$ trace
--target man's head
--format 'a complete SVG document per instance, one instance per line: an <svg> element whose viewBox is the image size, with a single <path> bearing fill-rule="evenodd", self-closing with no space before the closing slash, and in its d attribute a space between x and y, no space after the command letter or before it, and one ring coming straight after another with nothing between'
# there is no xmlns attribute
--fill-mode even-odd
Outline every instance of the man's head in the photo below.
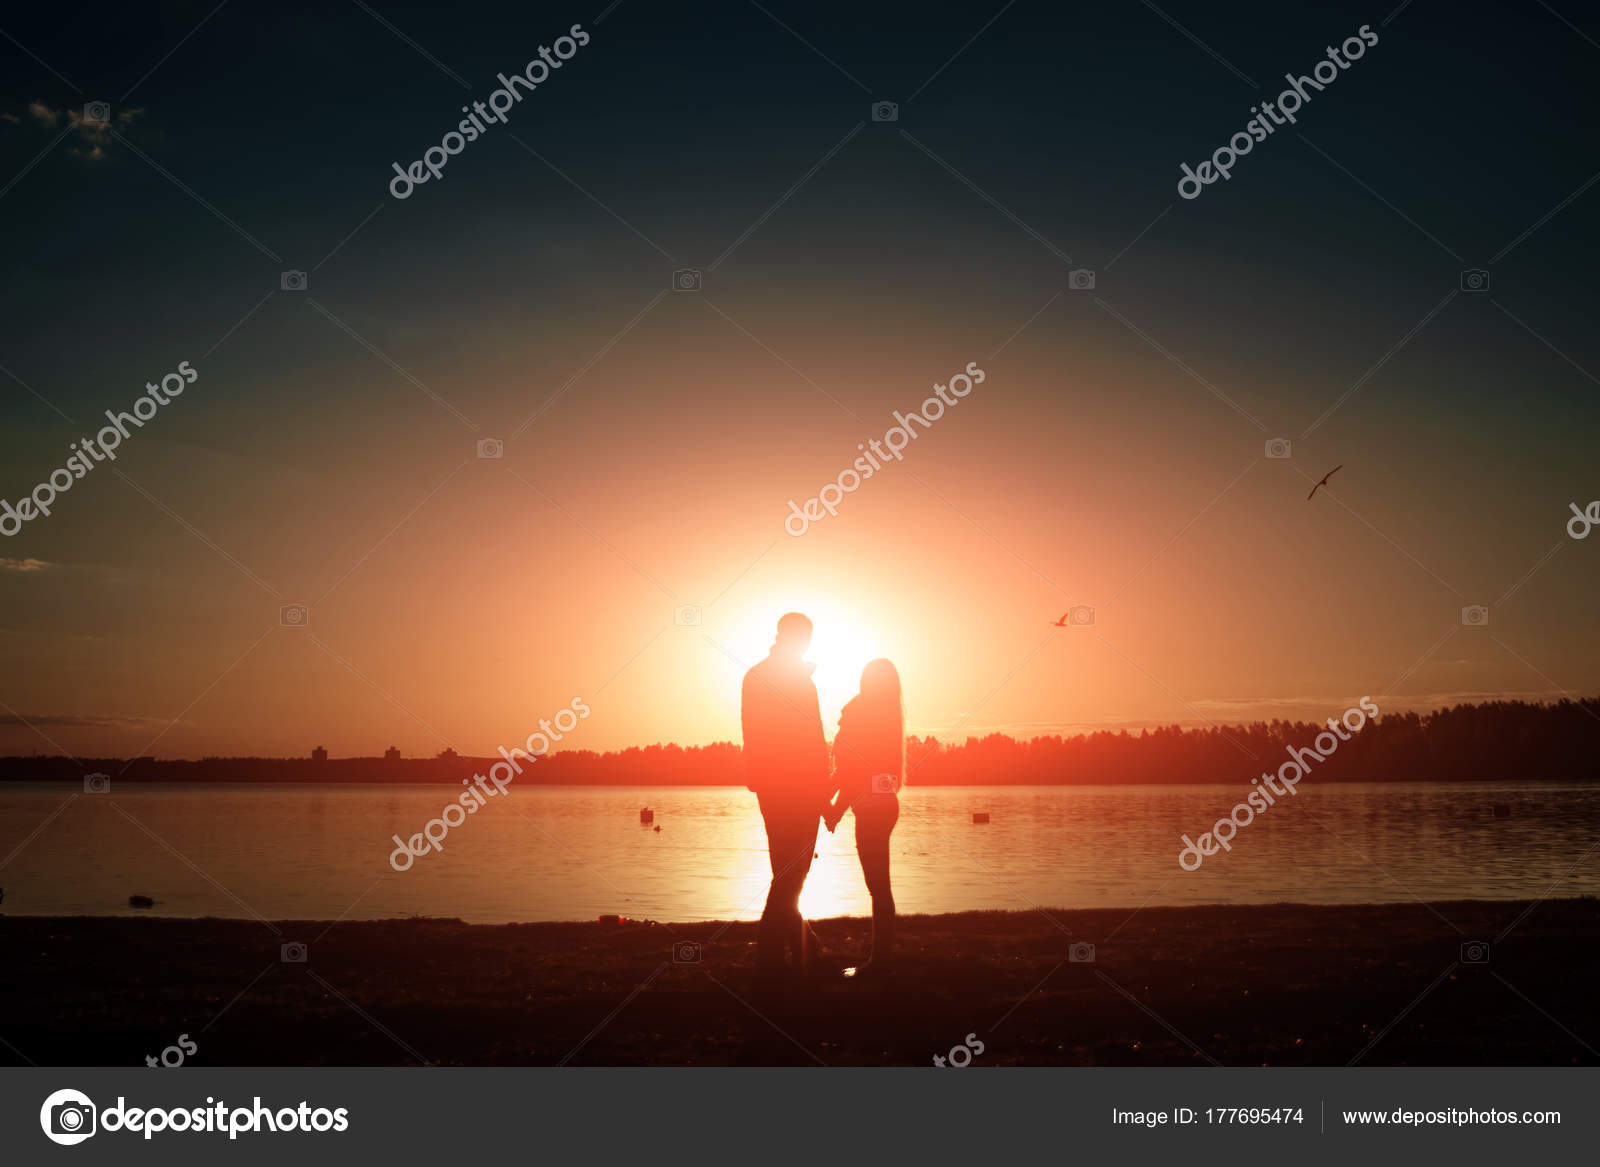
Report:
<svg viewBox="0 0 1600 1167"><path fill-rule="evenodd" d="M801 659L809 647L812 639L813 625L809 618L797 612L791 612L782 616L778 622L776 637L773 648L773 655L783 659L797 661Z"/></svg>

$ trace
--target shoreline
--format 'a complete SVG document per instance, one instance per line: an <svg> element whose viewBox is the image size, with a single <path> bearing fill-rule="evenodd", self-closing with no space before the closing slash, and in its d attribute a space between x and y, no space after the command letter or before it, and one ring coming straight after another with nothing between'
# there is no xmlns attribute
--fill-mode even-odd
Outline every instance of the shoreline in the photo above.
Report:
<svg viewBox="0 0 1600 1167"><path fill-rule="evenodd" d="M1524 907L1533 902L1524 897L1420 901L1403 895L1394 899L1326 903L1301 900L1281 900L1260 902L1141 905L1130 903L1071 909L1043 906L1027 909L970 908L947 912L899 912L899 921L952 921L1037 915L1058 918L1088 914L1140 914L1152 912L1199 913L1292 909L1311 911L1365 910L1412 906L1473 905L1477 907ZM569 918L502 920L468 920L460 917L419 914L379 916L346 915L336 920L271 918L269 925L321 932L338 924L389 926L420 924L450 925L468 929L525 928L596 928L611 932L617 925L598 921L616 913ZM25 912L0 903L0 938L5 920L55 923L65 928L147 920L180 925L262 925L260 918L243 915L165 915L159 899L153 908L127 906L113 912ZM754 926L758 918L727 919L718 917L691 920L663 921L621 914L625 928L647 927L666 931ZM870 931L870 915L808 918L815 925L851 924ZM1544 903L1592 900L1600 904L1600 895L1550 896ZM756 913L761 907L758 901L751 910Z"/></svg>
<svg viewBox="0 0 1600 1167"><path fill-rule="evenodd" d="M210 786L317 787L411 786L448 788L461 785L460 777L411 777L399 775L306 778L302 777L223 776L165 777L132 774L113 778L117 785L201 788ZM925 781L905 786L911 790L954 789L1052 789L1062 787L1125 788L1236 787L1249 784L1237 777L1174 777L1160 780L1148 776L1126 780L1099 780L1075 777L1056 781L1030 779L983 781ZM1409 775L1400 776L1329 775L1314 779L1320 785L1352 785L1395 786L1449 784L1470 786L1503 785L1600 785L1600 775ZM512 789L533 787L608 790L670 790L725 789L750 790L744 779L693 782L626 780L610 781L558 779L537 780L524 776L516 779ZM0 774L0 788L6 784L61 788L83 793L82 776L44 777Z"/></svg>
<svg viewBox="0 0 1600 1167"><path fill-rule="evenodd" d="M1588 991L1600 961L1600 899L1330 905L1276 905L976 912L901 917L899 977L887 988L839 980L770 997L753 989L755 922L604 926L597 923L468 924L440 918L264 922L213 918L0 916L0 1060L9 1064L140 1065L188 1033L199 1049L188 1060L209 1065L927 1065L973 1033L986 1047L972 1065L1535 1065L1600 1064L1600 997ZM859 963L871 934L868 920L838 917L813 924L835 962Z"/></svg>

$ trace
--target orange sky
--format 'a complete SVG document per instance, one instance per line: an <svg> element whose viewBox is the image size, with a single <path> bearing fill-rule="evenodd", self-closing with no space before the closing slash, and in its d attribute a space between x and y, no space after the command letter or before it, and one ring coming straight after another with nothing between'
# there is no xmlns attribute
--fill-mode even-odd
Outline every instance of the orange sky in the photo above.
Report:
<svg viewBox="0 0 1600 1167"><path fill-rule="evenodd" d="M49 737L73 752L141 750L167 755L381 751L489 753L580 694L593 706L582 747L737 739L738 675L765 650L777 614L799 607L818 622L817 677L830 726L866 658L886 654L902 668L912 732L1068 732L1094 727L1333 714L1363 693L1391 707L1497 693L1536 695L1598 687L1592 657L1567 630L1587 621L1580 547L1567 547L1501 605L1494 602L1564 537L1553 500L1456 475L1429 482L1399 458L1408 440L1351 408L1342 425L1363 439L1360 456L1318 439L1287 462L1263 458L1263 434L1084 302L1060 302L993 360L1008 332L999 319L891 338L844 330L828 361L809 359L803 328L748 306L740 322L862 416L859 422L700 300L669 297L497 461L475 458L476 435L378 370L360 372L424 428L321 403L325 423L307 432L291 414L265 420L259 446L222 451L187 444L181 417L124 464L155 498L185 500L180 512L213 548L125 484L105 480L39 528L43 570L0 572L10 611L29 611L35 629L9 628L4 642L15 664L6 698L16 713L129 719L110 726L41 723ZM941 379L972 360L987 368L987 380L802 538L784 533L787 499L809 497ZM550 389L485 379L482 433L511 432L513 412ZM1343 459L1332 494L1307 503L1304 470ZM1093 627L1053 629L1049 621L1079 602L1097 608ZM1488 629L1461 626L1463 604L1495 603ZM281 603L311 604L307 627L279 627ZM1542 504L1545 527L1505 523L1505 511ZM9 748L50 750L45 739L12 725ZM1093 328L1106 352L1084 353L1071 333ZM673 623L681 605L702 606L700 626ZM1265 414L1266 385L1240 391Z"/></svg>
<svg viewBox="0 0 1600 1167"><path fill-rule="evenodd" d="M814 617L823 711L830 728L862 662L883 653L900 666L913 733L1023 733L1333 715L1366 694L1388 709L1494 697L1600 693L1592 567L1600 542L1567 537L1568 506L1596 498L1591 163L1574 144L1569 94L1593 72L1591 46L1534 21L1510 21L1495 42L1443 25L1372 57L1315 106L1317 148L1283 133L1194 202L1174 192L1179 167L1244 119L1254 91L1143 8L1006 14L943 69L968 32L883 10L814 18L809 47L752 6L732 19L625 6L506 131L487 135L404 202L388 197L391 160L414 158L510 58L506 44L549 37L532 9L489 35L440 11L409 33L460 74L454 80L362 15L318 9L249 34L249 52L189 50L141 82L114 20L90 38L42 17L18 40L115 97L119 139L72 128L59 78L3 44L28 91L0 119L4 194L0 498L18 500L147 380L191 360L199 381L24 532L0 541L0 750L172 756L459 751L486 755L581 695L592 709L573 746L736 739L738 680L786 609ZM806 499L969 361L988 376L891 464L798 539L784 532L789 499ZM1206 20L1241 70L1269 79L1330 35L1313 12L1296 27L1220 11ZM325 55L249 134L238 133L237 93L281 91L280 60ZM1450 89L1452 109L1423 135L1393 110L1414 106L1421 76ZM1510 55L1540 62L1513 86L1457 86ZM1078 53L1064 83L1059 44L1091 35L1118 51ZM1462 268L1493 267L1491 292L1461 291ZM1095 607L1092 627L1050 627L1073 604ZM702 271L699 290L668 293L683 268ZM502 460L475 457L480 439L505 441ZM1308 503L1310 483L1341 463L1330 488ZM899 103L893 123L869 113L884 94ZM310 622L280 626L280 607L299 604ZM698 627L673 623L682 605L704 607ZM306 291L284 290L283 271L310 273ZM1487 628L1461 622L1473 604L1490 608Z"/></svg>

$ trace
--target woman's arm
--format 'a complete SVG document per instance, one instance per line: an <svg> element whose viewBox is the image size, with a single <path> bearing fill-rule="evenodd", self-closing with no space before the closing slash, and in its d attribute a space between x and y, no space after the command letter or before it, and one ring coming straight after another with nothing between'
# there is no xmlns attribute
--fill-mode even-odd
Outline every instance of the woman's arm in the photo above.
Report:
<svg viewBox="0 0 1600 1167"><path fill-rule="evenodd" d="M861 761L855 755L854 734L842 723L833 743L834 769L832 782L833 792L830 796L831 802L824 816L831 830L849 809L859 792L857 788Z"/></svg>
<svg viewBox="0 0 1600 1167"><path fill-rule="evenodd" d="M824 817L828 823L830 831L841 820L844 814L851 806L854 800L853 792L842 787L833 799Z"/></svg>
<svg viewBox="0 0 1600 1167"><path fill-rule="evenodd" d="M844 795L836 767L827 785L826 792L822 798L822 824L832 831L845 814L845 809L851 806L847 799L842 806L838 800Z"/></svg>

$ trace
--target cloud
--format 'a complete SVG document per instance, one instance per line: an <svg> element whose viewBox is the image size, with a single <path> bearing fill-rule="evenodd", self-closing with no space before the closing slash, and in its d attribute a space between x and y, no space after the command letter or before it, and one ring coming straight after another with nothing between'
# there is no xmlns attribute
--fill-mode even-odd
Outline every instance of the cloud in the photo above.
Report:
<svg viewBox="0 0 1600 1167"><path fill-rule="evenodd" d="M43 102L32 100L27 103L27 113L36 124L47 130L54 130L65 120L68 129L74 136L76 143L69 147L69 153L94 163L106 159L115 130L126 129L147 112L143 106L111 111L106 119L90 117L90 107L101 103L90 103L74 108L55 109ZM5 113L0 116L10 123L17 124L23 120L15 114Z"/></svg>
<svg viewBox="0 0 1600 1167"><path fill-rule="evenodd" d="M1289 719L1304 717L1312 721L1322 721L1354 703L1359 695L1347 693L1324 696L1295 696L1279 698L1252 698L1229 700L1198 699L1190 703L1198 712L1215 713L1218 717L1243 717L1252 720L1275 717ZM1460 704L1475 704L1497 701L1546 701L1562 695L1560 690L1474 690L1396 694L1372 691L1368 694L1385 710L1427 712Z"/></svg>
<svg viewBox="0 0 1600 1167"><path fill-rule="evenodd" d="M148 730L153 727L165 727L171 724L171 718L58 714L42 714L38 715L0 715L0 728L15 727L23 728L38 727L96 729Z"/></svg>
<svg viewBox="0 0 1600 1167"><path fill-rule="evenodd" d="M23 573L38 572L56 566L48 562L32 558L21 559L5 557L0 557L0 571Z"/></svg>
<svg viewBox="0 0 1600 1167"><path fill-rule="evenodd" d="M1323 696L1294 696L1282 698L1199 699L1188 704L1199 717L1107 719L1095 721L965 722L940 725L907 723L912 735L936 737L951 743L998 733L1022 740L1051 735L1071 736L1101 732L1138 732L1172 727L1203 730L1225 724L1265 722L1275 719L1319 723L1353 705L1358 698L1351 694ZM1536 690L1465 691L1401 694L1369 693L1385 715L1413 712L1422 715L1455 706L1517 701L1533 704L1549 703L1564 698L1575 700L1585 699L1578 691Z"/></svg>
<svg viewBox="0 0 1600 1167"><path fill-rule="evenodd" d="M71 147L69 153L93 161L99 161L107 157L105 146L110 142L112 121L89 118L84 109L68 109L66 114L70 128L77 133L79 144Z"/></svg>

